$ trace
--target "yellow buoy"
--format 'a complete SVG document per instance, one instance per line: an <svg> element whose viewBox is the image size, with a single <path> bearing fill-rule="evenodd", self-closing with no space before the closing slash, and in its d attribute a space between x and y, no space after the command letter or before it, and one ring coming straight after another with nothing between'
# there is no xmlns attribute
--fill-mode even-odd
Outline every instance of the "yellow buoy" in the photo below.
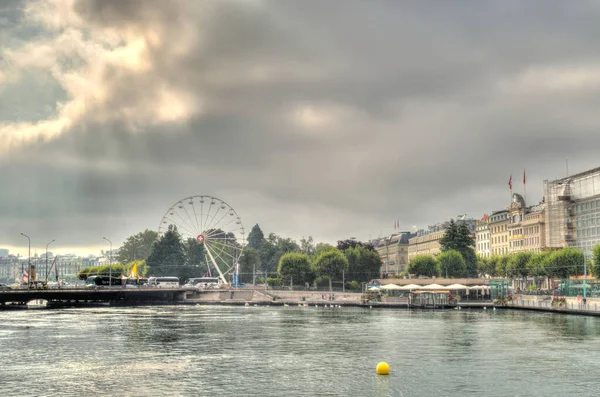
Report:
<svg viewBox="0 0 600 397"><path fill-rule="evenodd" d="M376 371L378 375L388 375L390 370L389 364L385 362L381 362L377 364Z"/></svg>

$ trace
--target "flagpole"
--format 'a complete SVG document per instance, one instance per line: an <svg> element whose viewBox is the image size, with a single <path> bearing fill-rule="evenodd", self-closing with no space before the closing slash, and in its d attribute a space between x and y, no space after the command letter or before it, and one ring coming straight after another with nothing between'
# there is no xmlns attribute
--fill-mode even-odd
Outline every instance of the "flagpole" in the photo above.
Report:
<svg viewBox="0 0 600 397"><path fill-rule="evenodd" d="M527 206L527 202L526 187L526 174L524 169L523 178L524 196L525 205Z"/></svg>

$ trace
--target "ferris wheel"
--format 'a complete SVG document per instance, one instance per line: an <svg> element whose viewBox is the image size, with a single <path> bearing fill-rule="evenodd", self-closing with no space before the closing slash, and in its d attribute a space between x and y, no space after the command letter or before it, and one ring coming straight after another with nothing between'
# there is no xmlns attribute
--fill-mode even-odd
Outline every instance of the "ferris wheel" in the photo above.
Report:
<svg viewBox="0 0 600 397"><path fill-rule="evenodd" d="M238 262L243 250L245 239L245 231L241 219L233 208L224 201L215 197L202 195L195 195L180 200L168 209L161 221L158 232L162 234L169 230L171 225L176 227L184 242L193 239L204 246L205 259L209 269L211 264L217 271L221 280L224 284L229 284L225 276L229 274L233 275L234 285L237 281L238 269Z"/></svg>

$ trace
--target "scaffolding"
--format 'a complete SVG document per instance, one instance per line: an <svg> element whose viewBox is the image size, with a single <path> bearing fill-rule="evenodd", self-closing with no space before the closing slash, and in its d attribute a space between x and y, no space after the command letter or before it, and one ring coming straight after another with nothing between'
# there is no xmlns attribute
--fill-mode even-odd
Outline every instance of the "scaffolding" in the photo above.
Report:
<svg viewBox="0 0 600 397"><path fill-rule="evenodd" d="M570 181L567 179L552 181L544 181L545 200L547 204L546 208L547 214L545 221L546 227L546 243L549 248L563 248L571 245L574 241L572 213L572 198L570 188Z"/></svg>
<svg viewBox="0 0 600 397"><path fill-rule="evenodd" d="M586 257L590 257L592 247L600 242L600 212L600 167L554 181L544 181L544 191L547 204L546 229L546 241L549 248L575 247L584 250Z"/></svg>

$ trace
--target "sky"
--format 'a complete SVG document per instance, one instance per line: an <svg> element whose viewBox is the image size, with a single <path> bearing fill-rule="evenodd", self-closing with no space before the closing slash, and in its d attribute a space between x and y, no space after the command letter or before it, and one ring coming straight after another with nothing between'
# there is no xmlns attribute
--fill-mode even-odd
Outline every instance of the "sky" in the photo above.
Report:
<svg viewBox="0 0 600 397"><path fill-rule="evenodd" d="M477 218L509 205L508 179L512 174L514 192L523 192L522 175L526 169L528 205L541 201L543 180L557 178L572 173L598 167L600 84L600 5L594 1L367 1L342 1L184 0L7 0L0 2L0 246L25 256L28 242L20 233L31 236L33 252L42 253L51 239L53 252L97 253L108 246L103 236L119 246L127 237L145 229L157 230L165 213L180 199L195 195L212 195L228 202L239 215L247 231L257 222L266 234L272 232L295 239L311 236L317 241L333 242L353 236L361 240L392 233L397 220L401 230L414 230L464 214Z"/></svg>

